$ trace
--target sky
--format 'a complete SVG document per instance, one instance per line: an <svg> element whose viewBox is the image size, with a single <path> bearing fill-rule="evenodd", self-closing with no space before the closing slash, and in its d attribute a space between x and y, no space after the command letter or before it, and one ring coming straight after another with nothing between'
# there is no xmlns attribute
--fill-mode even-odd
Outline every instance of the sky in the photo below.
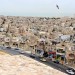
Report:
<svg viewBox="0 0 75 75"><path fill-rule="evenodd" d="M67 16L71 16L75 15L75 0L0 0L0 15L11 16L28 16L37 17L35 16L40 17L56 17ZM56 4L59 6L59 9L57 9Z"/></svg>

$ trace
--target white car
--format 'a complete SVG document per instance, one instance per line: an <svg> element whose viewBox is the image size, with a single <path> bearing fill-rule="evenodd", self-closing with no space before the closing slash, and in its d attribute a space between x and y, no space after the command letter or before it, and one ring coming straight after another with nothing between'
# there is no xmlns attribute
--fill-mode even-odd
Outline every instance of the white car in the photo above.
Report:
<svg viewBox="0 0 75 75"><path fill-rule="evenodd" d="M73 69L69 68L66 70L67 73L71 75L75 75L75 71L74 73Z"/></svg>

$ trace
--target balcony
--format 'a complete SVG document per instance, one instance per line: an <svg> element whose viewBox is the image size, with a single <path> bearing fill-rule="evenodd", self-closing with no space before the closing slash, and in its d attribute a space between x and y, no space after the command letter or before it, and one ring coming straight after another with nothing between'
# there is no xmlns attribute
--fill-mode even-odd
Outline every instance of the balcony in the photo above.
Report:
<svg viewBox="0 0 75 75"><path fill-rule="evenodd" d="M56 52L57 55L65 55L65 53L60 53Z"/></svg>
<svg viewBox="0 0 75 75"><path fill-rule="evenodd" d="M57 50L56 54L59 55L65 55L65 51L62 49L57 49Z"/></svg>

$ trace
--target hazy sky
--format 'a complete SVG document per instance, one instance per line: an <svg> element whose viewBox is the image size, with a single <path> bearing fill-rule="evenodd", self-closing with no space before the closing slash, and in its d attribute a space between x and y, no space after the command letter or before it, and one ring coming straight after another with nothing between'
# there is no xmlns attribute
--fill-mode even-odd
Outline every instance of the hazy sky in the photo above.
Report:
<svg viewBox="0 0 75 75"><path fill-rule="evenodd" d="M0 0L0 15L4 15L19 16L47 16L45 17L49 16L47 17L61 16L71 16L75 14L75 0ZM59 10L56 8L56 4L58 4L60 9Z"/></svg>

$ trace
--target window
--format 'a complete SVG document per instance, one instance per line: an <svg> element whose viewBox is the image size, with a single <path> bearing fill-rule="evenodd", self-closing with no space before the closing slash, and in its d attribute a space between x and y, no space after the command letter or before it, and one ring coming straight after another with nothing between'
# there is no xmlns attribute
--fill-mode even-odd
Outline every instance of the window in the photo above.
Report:
<svg viewBox="0 0 75 75"><path fill-rule="evenodd" d="M75 28L72 29L75 30Z"/></svg>
<svg viewBox="0 0 75 75"><path fill-rule="evenodd" d="M74 57L74 54L70 53L72 54L69 54L70 57Z"/></svg>
<svg viewBox="0 0 75 75"><path fill-rule="evenodd" d="M75 48L75 46L74 44L71 48L71 50L73 50L74 52Z"/></svg>
<svg viewBox="0 0 75 75"><path fill-rule="evenodd" d="M42 51L40 50L36 50L38 51L36 52L40 54Z"/></svg>
<svg viewBox="0 0 75 75"><path fill-rule="evenodd" d="M62 58L60 59L64 61L64 57L60 57Z"/></svg>
<svg viewBox="0 0 75 75"><path fill-rule="evenodd" d="M66 52L62 50L64 49L59 49L56 51L60 53L64 53Z"/></svg>

